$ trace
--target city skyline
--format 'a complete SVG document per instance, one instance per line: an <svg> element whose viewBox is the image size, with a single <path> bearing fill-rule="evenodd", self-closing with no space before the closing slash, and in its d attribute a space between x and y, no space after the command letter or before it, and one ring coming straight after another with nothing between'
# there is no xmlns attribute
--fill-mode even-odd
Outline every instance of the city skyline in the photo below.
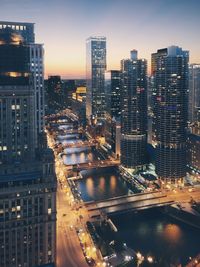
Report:
<svg viewBox="0 0 200 267"><path fill-rule="evenodd" d="M178 45L190 51L190 63L198 63L200 59L198 52L200 38L198 34L198 27L200 20L198 13L200 2L196 0L188 1L173 0L163 1L154 0L150 3L147 1L135 1L125 0L126 5L121 1L116 0L104 1L97 0L94 4L87 0L65 1L61 0L57 1L48 1L48 11L46 0L42 2L36 1L21 1L20 5L11 0L7 1L3 0L1 4L1 9L0 13L2 21L8 21L31 22L35 23L35 29L37 36L36 43L44 43L45 47L45 76L58 74L65 78L85 78L85 43L87 38L94 35L106 36L107 40L107 69L120 69L120 60L129 57L128 51L135 48L140 51L139 57L148 59L148 69L150 73L150 55L159 47L167 47L171 45Z"/></svg>

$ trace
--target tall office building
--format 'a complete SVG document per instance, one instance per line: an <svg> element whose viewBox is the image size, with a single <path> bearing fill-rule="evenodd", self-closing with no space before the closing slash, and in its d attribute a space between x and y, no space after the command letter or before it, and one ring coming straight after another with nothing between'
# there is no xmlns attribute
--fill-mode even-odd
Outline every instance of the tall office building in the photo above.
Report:
<svg viewBox="0 0 200 267"><path fill-rule="evenodd" d="M189 67L189 119L190 123L194 123L195 122L199 119L200 107L200 64L191 64Z"/></svg>
<svg viewBox="0 0 200 267"><path fill-rule="evenodd" d="M37 132L37 125L35 117L37 106L37 101L34 82L34 75L31 64L31 52L32 48L30 44L23 40L22 36L10 27L4 27L0 29L0 249L0 267L16 266L14 267L24 266L28 267L37 266L55 261L56 251L55 243L56 237L56 185L54 167L54 159L52 151L47 148L45 136Z"/></svg>
<svg viewBox="0 0 200 267"><path fill-rule="evenodd" d="M158 50L157 53L152 54L152 73L154 77L155 95L154 111L156 146L156 170L157 174L161 179L173 182L176 182L184 177L186 173L186 138L187 116L188 79L188 67L189 53L176 46L173 46Z"/></svg>
<svg viewBox="0 0 200 267"><path fill-rule="evenodd" d="M31 160L34 156L36 145L36 134L34 112L34 105L35 101L34 96L34 91L32 85L32 78L29 66L29 46L19 43L20 37L18 39L12 30L4 29L0 31L1 37L0 54L0 88L1 100L0 105L1 109L0 146L0 159L1 163L11 163L23 160Z"/></svg>
<svg viewBox="0 0 200 267"><path fill-rule="evenodd" d="M110 114L111 118L116 118L120 117L121 112L120 97L120 71L116 70L111 70L105 73L105 83L106 107L107 112Z"/></svg>
<svg viewBox="0 0 200 267"><path fill-rule="evenodd" d="M143 168L147 162L146 152L147 140L147 61L144 59L137 59L137 51L133 50L131 53L131 59L126 59L121 61L121 134L121 162L124 167L131 168Z"/></svg>
<svg viewBox="0 0 200 267"><path fill-rule="evenodd" d="M33 79L34 92L35 102L35 106L34 111L35 109L35 117L36 131L37 135L43 132L44 130L44 122L45 110L44 89L44 53L43 44L37 44L33 43L35 44L30 44L30 69Z"/></svg>
<svg viewBox="0 0 200 267"><path fill-rule="evenodd" d="M188 134L187 139L187 162L188 166L191 170L197 172L199 175L200 173L200 127L199 123L192 127L192 129L191 133Z"/></svg>
<svg viewBox="0 0 200 267"><path fill-rule="evenodd" d="M86 114L89 122L93 116L98 119L104 118L105 114L105 91L104 84L105 80L106 60L106 37L91 37L87 39L86 48L86 52L87 56L86 61L86 74L87 84L86 107Z"/></svg>
<svg viewBox="0 0 200 267"><path fill-rule="evenodd" d="M46 85L46 92L47 104L49 112L51 113L57 112L55 111L63 108L64 98L63 93L63 89L61 77L57 75L58 76L49 76Z"/></svg>
<svg viewBox="0 0 200 267"><path fill-rule="evenodd" d="M35 107L34 109L35 113L34 115L36 132L35 139L37 145L38 141L38 134L42 133L44 129L44 118L45 112L44 107L45 109L44 96L44 64L43 60L44 56L43 45L41 44L36 44L35 41L34 27L34 23L11 22L0 21L0 30L4 31L7 30L12 30L12 36L13 40L17 40L25 44L30 47L29 52L30 50L30 63L29 61L31 74L33 78L32 81L34 87Z"/></svg>
<svg viewBox="0 0 200 267"><path fill-rule="evenodd" d="M14 22L0 21L0 30L7 29L12 29L13 33L14 36L16 34L19 39L19 35L20 37L24 43L33 43L35 42L34 27L34 23L28 23L18 22Z"/></svg>

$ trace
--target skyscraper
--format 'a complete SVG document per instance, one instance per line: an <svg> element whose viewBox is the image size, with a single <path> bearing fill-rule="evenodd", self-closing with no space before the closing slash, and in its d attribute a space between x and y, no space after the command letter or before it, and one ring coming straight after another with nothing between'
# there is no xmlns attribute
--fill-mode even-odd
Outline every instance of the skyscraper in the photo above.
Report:
<svg viewBox="0 0 200 267"><path fill-rule="evenodd" d="M187 116L188 79L188 67L189 53L176 46L172 46L170 47L158 50L157 53L152 54L152 73L154 76L155 96L154 111L154 121L156 141L156 170L158 177L164 180L175 182L180 178L181 179L186 175L186 138Z"/></svg>
<svg viewBox="0 0 200 267"><path fill-rule="evenodd" d="M193 123L197 121L199 116L198 114L200 111L200 64L191 64L189 67L189 120L192 124Z"/></svg>
<svg viewBox="0 0 200 267"><path fill-rule="evenodd" d="M56 110L62 109L64 101L63 90L61 77L59 76L49 76L47 81L46 88L47 104L49 112L52 113L56 112Z"/></svg>
<svg viewBox="0 0 200 267"><path fill-rule="evenodd" d="M30 44L30 70L32 74L33 80L34 91L35 101L35 117L36 131L37 135L43 132L44 128L44 120L45 110L44 89L44 53L43 44L39 44L33 43L35 44Z"/></svg>
<svg viewBox="0 0 200 267"><path fill-rule="evenodd" d="M105 114L105 92L104 83L105 79L106 61L106 37L91 37L87 39L86 48L86 52L87 56L86 61L86 74L87 84L86 107L86 113L88 121L91 121L92 116L98 119L104 118Z"/></svg>
<svg viewBox="0 0 200 267"><path fill-rule="evenodd" d="M137 51L133 50L131 53L131 59L125 59L121 61L121 134L121 162L124 167L131 168L142 168L147 162L146 152L147 140L147 61L144 59L137 59Z"/></svg>
<svg viewBox="0 0 200 267"><path fill-rule="evenodd" d="M22 38L24 43L33 43L35 42L34 27L34 23L15 22L14 22L0 21L0 30L5 29L12 29L13 31L13 33L18 34L16 35L21 37L19 38Z"/></svg>
<svg viewBox="0 0 200 267"><path fill-rule="evenodd" d="M120 97L120 71L116 70L111 70L107 72L106 71L105 80L105 86L106 104L107 108L106 108L111 117L112 118L116 118L120 117L121 112Z"/></svg>
<svg viewBox="0 0 200 267"><path fill-rule="evenodd" d="M37 91L33 81L34 77L31 64L31 44L25 42L20 34L10 27L4 27L0 29L0 164L0 253L0 266L4 267L11 266L25 266L30 267L52 262L55 262L56 250L55 244L56 230L56 185L54 169L54 159L52 151L47 146L44 133L38 133L36 120L35 118L37 106Z"/></svg>
<svg viewBox="0 0 200 267"><path fill-rule="evenodd" d="M32 78L29 66L29 46L19 43L20 37L18 37L13 30L3 29L0 32L1 43L0 48L0 88L1 100L0 104L1 106L0 151L0 161L3 163L11 163L23 160L31 160L34 156L35 150L37 145L36 142L36 131L34 115L34 105L35 101L34 96L34 91L31 82Z"/></svg>
<svg viewBox="0 0 200 267"><path fill-rule="evenodd" d="M10 22L0 21L0 30L4 31L7 30L12 30L13 41L19 39L18 41L23 43L30 47L29 52L30 52L29 59L30 69L32 77L33 77L32 82L34 87L35 107L34 109L35 113L34 117L35 123L36 134L35 135L35 139L36 145L38 142L38 134L42 133L44 129L44 115L45 111L44 110L45 106L44 99L44 57L43 44L39 44L35 43L34 23Z"/></svg>

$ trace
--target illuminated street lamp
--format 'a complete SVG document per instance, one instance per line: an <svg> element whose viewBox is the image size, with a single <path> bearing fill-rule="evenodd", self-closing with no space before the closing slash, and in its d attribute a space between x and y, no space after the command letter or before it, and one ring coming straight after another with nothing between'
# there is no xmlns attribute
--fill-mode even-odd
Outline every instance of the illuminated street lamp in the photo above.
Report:
<svg viewBox="0 0 200 267"><path fill-rule="evenodd" d="M149 256L148 255L147 260L149 263L153 263L153 257Z"/></svg>

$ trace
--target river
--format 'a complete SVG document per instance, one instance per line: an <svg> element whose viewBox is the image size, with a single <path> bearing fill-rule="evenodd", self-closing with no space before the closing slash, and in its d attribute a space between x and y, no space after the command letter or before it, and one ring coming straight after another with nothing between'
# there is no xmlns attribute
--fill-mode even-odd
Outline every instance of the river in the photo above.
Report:
<svg viewBox="0 0 200 267"><path fill-rule="evenodd" d="M158 262L158 266L164 267L169 266L172 262L176 267L180 263L184 265L188 261L190 256L193 257L200 253L200 231L177 221L163 214L160 210L155 209L134 213L116 215L111 217L118 230L118 235L120 239L133 249L142 253L146 257L150 255ZM107 168L88 170L81 172L84 179L75 182L78 188L84 201L100 200L132 193L115 168ZM63 156L64 162L70 164L75 164L92 161L102 156L98 152L98 151L87 148L71 148L65 150L66 155ZM65 136L60 137L59 141L66 142L75 142L80 139L80 135L74 135L70 134Z"/></svg>

